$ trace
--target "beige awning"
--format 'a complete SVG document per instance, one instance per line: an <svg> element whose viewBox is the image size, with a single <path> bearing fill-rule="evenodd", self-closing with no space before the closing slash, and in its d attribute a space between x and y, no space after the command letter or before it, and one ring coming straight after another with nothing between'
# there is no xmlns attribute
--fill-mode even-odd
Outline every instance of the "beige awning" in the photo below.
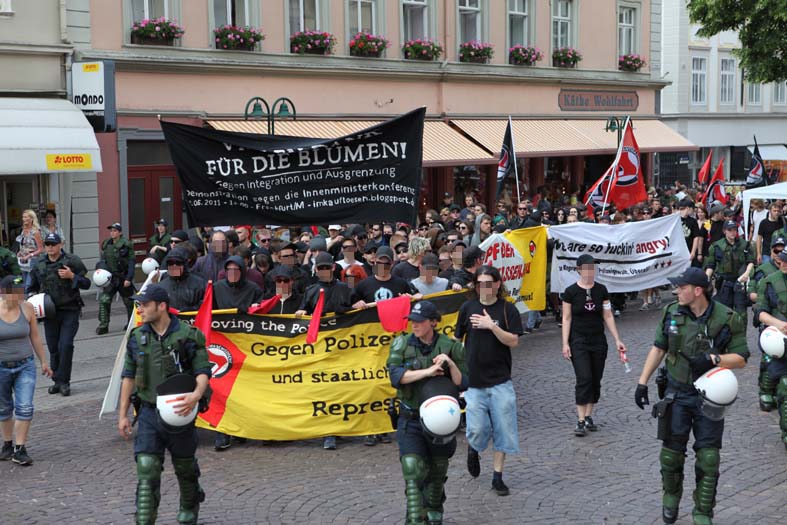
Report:
<svg viewBox="0 0 787 525"><path fill-rule="evenodd" d="M493 164L497 162L496 156L489 153L443 121L426 121L424 129L423 156L424 167L447 166L470 164ZM330 139L343 136L357 132L380 123L382 121L362 120L276 120L275 125L275 134L282 135ZM267 133L267 125L265 121L227 120L210 120L206 123L214 129L226 131L261 134Z"/></svg>
<svg viewBox="0 0 787 525"><path fill-rule="evenodd" d="M614 154L617 149L617 133L604 131L606 120L532 119L534 120L513 120L514 145L518 156L537 157ZM633 120L635 137L643 153L675 151L694 151L700 149L659 120ZM490 151L496 151L500 149L508 120L503 119L485 120L472 120L456 119L449 122Z"/></svg>

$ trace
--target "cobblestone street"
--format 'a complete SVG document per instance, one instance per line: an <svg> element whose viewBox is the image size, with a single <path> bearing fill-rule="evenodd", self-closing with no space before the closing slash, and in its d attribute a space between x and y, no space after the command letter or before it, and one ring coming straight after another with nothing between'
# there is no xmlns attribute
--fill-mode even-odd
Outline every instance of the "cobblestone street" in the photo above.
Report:
<svg viewBox="0 0 787 525"><path fill-rule="evenodd" d="M500 498L491 489L491 452L482 453L482 476L473 480L465 470L465 438L460 436L458 451L449 471L445 523L642 524L661 523L660 484L655 420L634 405L633 393L644 358L651 344L659 312L638 312L639 302L632 303L619 321L621 336L629 348L633 371L626 375L614 352L609 355L601 401L594 418L601 428L583 438L574 438L573 375L571 365L560 357L560 332L550 317L538 332L523 337L514 355L514 375L519 401L521 453L507 459L505 478L512 495ZM113 329L109 336L94 337L95 311L86 310L77 347L72 397L47 396L47 381L39 380L36 395L36 411L28 448L36 463L27 469L8 463L0 464L3 482L0 521L3 525L58 523L130 523L133 517L135 476L131 445L117 436L115 414L98 421L100 403L120 338L120 309L115 303ZM340 440L337 451L323 451L318 440L288 443L236 445L224 453L213 452L211 434L201 431L200 461L207 498L200 511L201 524L297 523L402 523L404 516L403 485L395 443L365 447L359 438ZM760 412L757 407L756 380L758 359L751 328L748 338L753 355L745 369L737 374L741 385L739 398L727 416L715 524L773 524L783 522L787 495L787 453L780 442L777 414ZM169 460L163 478L159 523L174 523L177 506L177 486ZM679 523L691 523L694 457L689 453ZM651 381L650 402L658 397Z"/></svg>

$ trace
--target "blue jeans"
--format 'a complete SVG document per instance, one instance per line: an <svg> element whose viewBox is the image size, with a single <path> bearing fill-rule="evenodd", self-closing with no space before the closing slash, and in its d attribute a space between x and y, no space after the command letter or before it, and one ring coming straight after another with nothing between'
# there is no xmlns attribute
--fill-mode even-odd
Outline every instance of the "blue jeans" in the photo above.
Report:
<svg viewBox="0 0 787 525"><path fill-rule="evenodd" d="M763 254L762 257L762 264L764 264L771 261L771 259L770 255L767 255Z"/></svg>
<svg viewBox="0 0 787 525"><path fill-rule="evenodd" d="M50 355L51 367L54 373L53 380L56 384L70 384L74 346L74 340L78 330L80 310L58 310L55 318L49 318L44 321L45 336Z"/></svg>
<svg viewBox="0 0 787 525"><path fill-rule="evenodd" d="M540 312L535 310L530 310L527 317L526 328L530 330L534 329L536 325L541 319L542 317Z"/></svg>
<svg viewBox="0 0 787 525"><path fill-rule="evenodd" d="M0 365L0 421L5 421L10 419L13 413L18 421L28 421L32 420L34 410L33 401L36 379L36 368L34 357L30 357L15 368L7 368Z"/></svg>
<svg viewBox="0 0 787 525"><path fill-rule="evenodd" d="M491 438L495 451L511 454L519 452L516 396L511 379L510 380L501 384L485 388L468 388L464 396L467 403L466 412L466 433L468 444L475 450L480 452L486 449Z"/></svg>

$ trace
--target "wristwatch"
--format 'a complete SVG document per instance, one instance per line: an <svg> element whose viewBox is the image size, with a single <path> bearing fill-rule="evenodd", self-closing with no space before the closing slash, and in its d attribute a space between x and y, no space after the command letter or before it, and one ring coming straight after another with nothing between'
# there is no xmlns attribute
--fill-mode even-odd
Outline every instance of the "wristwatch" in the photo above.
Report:
<svg viewBox="0 0 787 525"><path fill-rule="evenodd" d="M712 359L714 366L718 366L720 363L721 359L720 355L714 354L713 356L712 354Z"/></svg>

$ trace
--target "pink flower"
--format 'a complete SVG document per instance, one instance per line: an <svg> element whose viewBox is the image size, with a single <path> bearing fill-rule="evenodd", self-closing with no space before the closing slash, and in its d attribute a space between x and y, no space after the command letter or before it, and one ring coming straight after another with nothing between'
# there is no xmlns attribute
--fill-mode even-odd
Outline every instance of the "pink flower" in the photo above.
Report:
<svg viewBox="0 0 787 525"><path fill-rule="evenodd" d="M160 26L156 26L155 29L156 32L160 32L161 31L161 27Z"/></svg>

